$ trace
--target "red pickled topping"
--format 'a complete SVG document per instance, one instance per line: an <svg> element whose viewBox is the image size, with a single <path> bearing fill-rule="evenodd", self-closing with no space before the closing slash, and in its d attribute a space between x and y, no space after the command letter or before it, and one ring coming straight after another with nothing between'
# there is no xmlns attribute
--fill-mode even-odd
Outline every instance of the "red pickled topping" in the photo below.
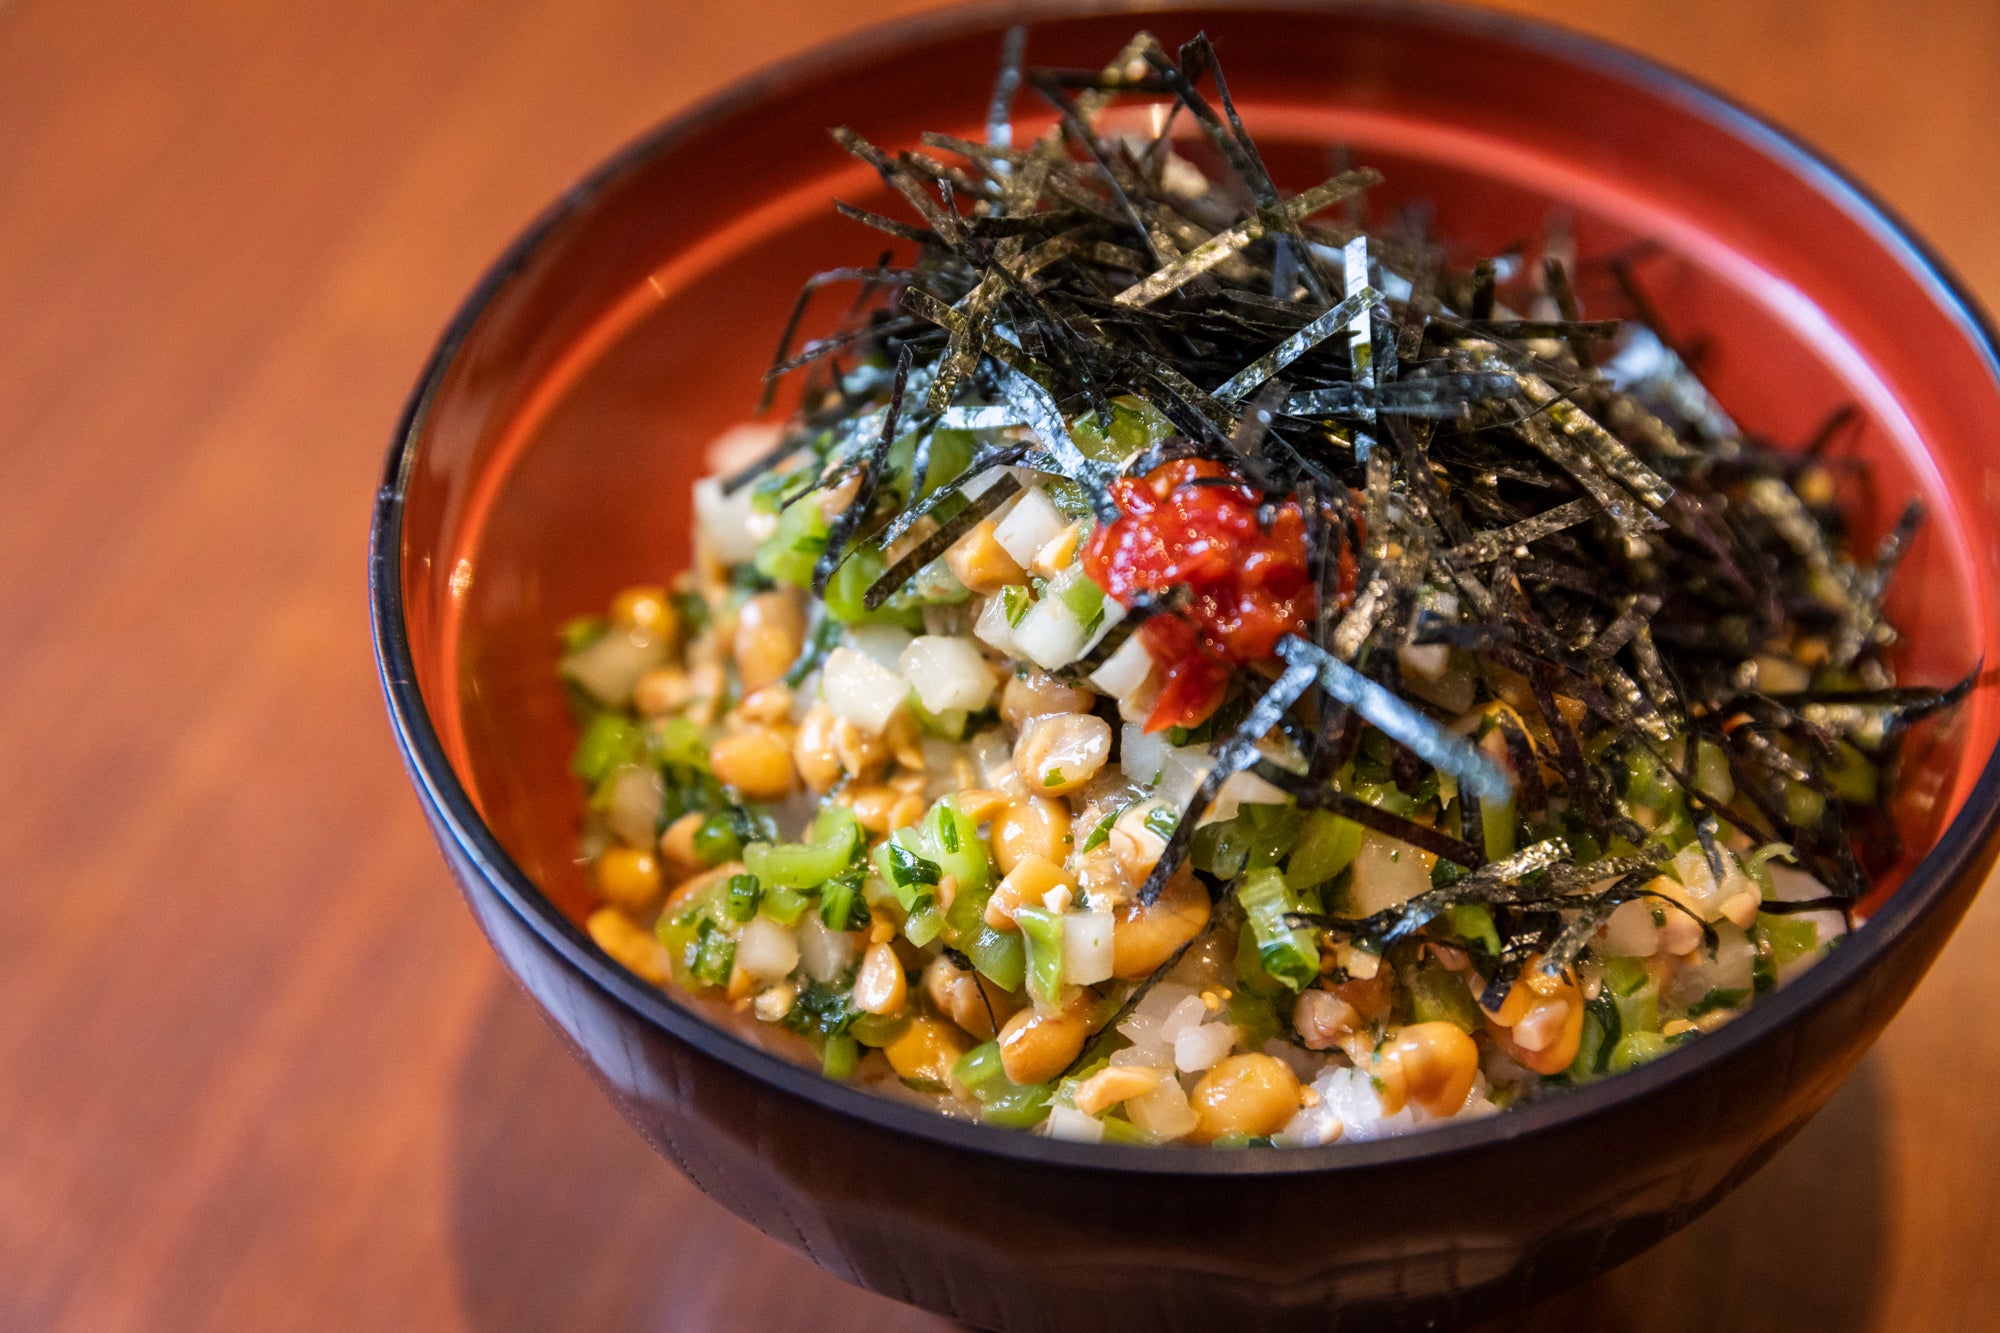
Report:
<svg viewBox="0 0 2000 1333"><path fill-rule="evenodd" d="M1141 478L1114 481L1111 494L1122 516L1097 528L1084 552L1084 572L1122 604L1129 605L1141 595L1184 584L1192 595L1185 621L1158 615L1145 626L1144 642L1165 669L1165 684L1147 730L1196 725L1220 704L1232 665L1270 658L1280 637L1302 629L1313 601L1302 514L1296 501L1286 500L1270 511L1268 528L1259 522L1260 494L1246 485L1214 484L1234 477L1223 464L1207 459L1178 459L1162 465Z"/></svg>

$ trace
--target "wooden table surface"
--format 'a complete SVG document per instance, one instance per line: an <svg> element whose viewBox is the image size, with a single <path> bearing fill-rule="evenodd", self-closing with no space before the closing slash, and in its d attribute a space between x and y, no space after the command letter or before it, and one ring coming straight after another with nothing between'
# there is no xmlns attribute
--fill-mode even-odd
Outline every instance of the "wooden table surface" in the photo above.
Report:
<svg viewBox="0 0 2000 1333"><path fill-rule="evenodd" d="M442 323L492 255L572 177L649 124L768 60L916 5L749 0L727 6L636 0L378 0L90 4L19 0L0 5L0 767L0 1329L938 1329L940 1322L844 1287L709 1204L628 1132L490 958L429 840L390 743L368 650L363 544L380 458L404 394ZM2000 1118L1991 1110L2000 1050L1985 952L2000 947L2000 895L1986 896L1908 1009L1816 1123L1731 1201L1652 1254L1543 1310L1537 1326L1624 1330L2000 1328ZM1991 305L2000 292L2000 6L1967 0L1528 0L1524 4L1693 70L1821 144L1916 222Z"/></svg>

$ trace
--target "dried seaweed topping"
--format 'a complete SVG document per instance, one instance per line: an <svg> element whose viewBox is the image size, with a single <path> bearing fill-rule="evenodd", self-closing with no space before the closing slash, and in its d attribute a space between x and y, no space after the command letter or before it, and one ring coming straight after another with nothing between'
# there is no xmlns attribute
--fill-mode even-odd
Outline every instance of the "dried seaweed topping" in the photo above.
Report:
<svg viewBox="0 0 2000 1333"><path fill-rule="evenodd" d="M1273 661L1237 675L1215 717L1210 766L1139 896L1149 901L1184 866L1194 829L1233 775L1249 770L1299 804L1329 811L1441 858L1437 887L1379 920L1318 919L1327 931L1378 948L1432 929L1443 907L1476 902L1496 909L1500 989L1529 955L1569 968L1616 905L1649 895L1667 831L1723 871L1730 848L1781 842L1844 904L1866 887L1856 829L1879 823L1902 731L1962 699L1972 679L1942 690L1896 686L1883 596L1922 519L1914 504L1868 559L1856 559L1824 475L1856 415L1835 413L1800 455L1745 436L1695 375L1699 352L1666 330L1639 281L1642 253L1579 257L1564 225L1546 241L1455 267L1419 223L1371 233L1363 204L1380 174L1348 165L1296 194L1275 178L1233 103L1216 51L1201 37L1172 53L1143 32L1098 70L1035 69L1019 28L1008 33L979 141L936 133L899 152L843 128L834 137L879 175L907 217L841 203L839 210L899 247L876 264L821 273L803 289L773 356L770 386L803 376L802 407L776 447L727 483L754 487L774 507L851 484L811 573L821 588L861 554L877 560L861 603L872 612L917 596L950 546L1032 485L1048 489L1087 532L1121 519L1114 486L1144 482L1178 459L1203 460L1191 485L1239 490L1266 525L1293 506L1303 519L1306 587ZM1192 584L1141 589L1058 675L1084 680L1153 618L1194 624ZM845 322L799 343L815 294L844 283L861 293ZM1150 104L1151 130L1133 133L1105 114L1119 101ZM1035 98L1055 123L1028 135L1016 115ZM1209 649L1192 630L1145 640ZM1140 436L1111 429L1121 416L1150 423Z"/></svg>

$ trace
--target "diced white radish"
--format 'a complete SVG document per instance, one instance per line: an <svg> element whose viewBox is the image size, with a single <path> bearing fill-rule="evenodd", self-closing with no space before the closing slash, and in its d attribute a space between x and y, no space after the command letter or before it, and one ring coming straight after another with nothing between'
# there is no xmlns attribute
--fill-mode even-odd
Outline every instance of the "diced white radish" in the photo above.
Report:
<svg viewBox="0 0 2000 1333"><path fill-rule="evenodd" d="M1451 648L1446 644L1424 644L1418 645L1405 643L1398 648L1399 662L1407 676L1413 676L1427 682L1435 682L1443 676L1449 665Z"/></svg>
<svg viewBox="0 0 2000 1333"><path fill-rule="evenodd" d="M1122 700L1139 692L1152 677L1156 669L1153 657L1137 633L1129 636L1088 678L1090 684L1103 694Z"/></svg>
<svg viewBox="0 0 2000 1333"><path fill-rule="evenodd" d="M1007 657L1019 659L1024 656L1015 640L1014 627L1007 618L1005 589L987 598L973 626L973 632L976 637ZM1029 595L1025 587L1018 589L1017 596L1024 597Z"/></svg>
<svg viewBox="0 0 2000 1333"><path fill-rule="evenodd" d="M1772 860L1765 863L1773 885L1773 898L1782 901L1806 901L1829 896L1829 891L1822 882L1806 871Z"/></svg>
<svg viewBox="0 0 2000 1333"><path fill-rule="evenodd" d="M704 452L707 471L720 477L740 472L775 448L782 437L783 427L774 423L744 422L723 431L708 444Z"/></svg>
<svg viewBox="0 0 2000 1333"><path fill-rule="evenodd" d="M1343 910L1357 917L1364 917L1402 904L1431 888L1431 862L1418 848L1373 830L1366 830L1353 864L1348 900Z"/></svg>
<svg viewBox="0 0 2000 1333"><path fill-rule="evenodd" d="M1205 823L1235 818L1241 804L1269 805L1289 803L1289 798L1283 790L1248 771L1239 771L1225 779L1210 809L1199 822Z"/></svg>
<svg viewBox="0 0 2000 1333"><path fill-rule="evenodd" d="M1170 1046L1176 1043L1183 1032L1202 1024L1209 1015L1207 1006L1197 993L1190 991L1162 1018L1160 1028L1160 1041Z"/></svg>
<svg viewBox="0 0 2000 1333"><path fill-rule="evenodd" d="M1141 786L1154 786L1163 775L1171 746L1164 731L1148 734L1140 723L1128 722L1121 729L1121 765L1125 778Z"/></svg>
<svg viewBox="0 0 2000 1333"><path fill-rule="evenodd" d="M1000 729L985 730L970 741L970 758L985 788L995 788L1004 775L1015 774L1012 759L1012 744Z"/></svg>
<svg viewBox="0 0 2000 1333"><path fill-rule="evenodd" d="M1125 1114L1132 1123L1149 1132L1162 1142L1175 1140L1189 1133L1196 1125L1197 1119L1178 1080L1164 1077L1152 1090L1124 1103Z"/></svg>
<svg viewBox="0 0 2000 1333"><path fill-rule="evenodd" d="M1155 788L1155 797L1176 810L1186 810L1213 765L1213 755L1207 746L1168 747L1161 777Z"/></svg>
<svg viewBox="0 0 2000 1333"><path fill-rule="evenodd" d="M635 684L641 675L663 663L666 655L664 645L644 635L614 628L584 648L567 656L562 663L563 674L599 701L610 706L621 707L630 702Z"/></svg>
<svg viewBox="0 0 2000 1333"><path fill-rule="evenodd" d="M1673 910L1646 897L1626 902L1614 909L1593 946L1597 952L1606 957L1640 958L1653 956L1659 950L1662 930L1654 919L1654 912L1666 913Z"/></svg>
<svg viewBox="0 0 2000 1333"><path fill-rule="evenodd" d="M893 672L899 672L902 655L914 639L908 631L893 625L863 625L850 627L843 632L842 643L867 656Z"/></svg>
<svg viewBox="0 0 2000 1333"><path fill-rule="evenodd" d="M1149 1044L1122 1047L1108 1058L1108 1063L1113 1066L1141 1065L1159 1068L1171 1065L1172 1053L1170 1048Z"/></svg>
<svg viewBox="0 0 2000 1333"><path fill-rule="evenodd" d="M831 713L870 734L879 735L909 694L908 684L900 675L859 651L844 646L836 648L829 654L822 671L821 693Z"/></svg>
<svg viewBox="0 0 2000 1333"><path fill-rule="evenodd" d="M1698 843L1691 843L1675 855L1672 864L1673 873L1685 889L1689 902L1704 917L1711 916L1719 900L1720 887L1703 849Z"/></svg>
<svg viewBox="0 0 2000 1333"><path fill-rule="evenodd" d="M1162 981L1153 985L1118 1026L1118 1031L1137 1046L1165 1045L1161 1037L1162 1024L1181 1002L1196 995L1192 988L1173 982Z"/></svg>
<svg viewBox="0 0 2000 1333"><path fill-rule="evenodd" d="M1351 1066L1337 1066L1324 1072L1312 1085L1320 1095L1322 1107L1342 1124L1342 1137L1347 1141L1364 1142L1405 1132L1416 1125L1415 1102L1408 1103L1394 1115L1384 1116L1380 1099L1367 1073Z"/></svg>
<svg viewBox="0 0 2000 1333"><path fill-rule="evenodd" d="M1684 1008L1697 1002L1714 990L1739 990L1747 994L1753 989L1756 949L1746 933L1729 922L1721 921L1714 924L1717 940L1715 955L1710 959L1705 949L1696 950L1695 963L1674 974L1668 981L1662 995L1663 1002L1674 1008Z"/></svg>
<svg viewBox="0 0 2000 1333"><path fill-rule="evenodd" d="M809 977L823 984L829 984L839 979L852 964L858 951L857 940L859 935L836 931L826 927L817 912L808 912L801 918L798 936L800 961Z"/></svg>
<svg viewBox="0 0 2000 1333"><path fill-rule="evenodd" d="M1111 978L1113 962L1112 914L1108 912L1070 913L1063 918L1062 976L1066 984L1091 985Z"/></svg>
<svg viewBox="0 0 2000 1333"><path fill-rule="evenodd" d="M717 559L728 565L745 564L755 556L758 541L752 522L752 488L746 485L725 496L720 478L706 477L693 485L693 498L696 517L703 540Z"/></svg>
<svg viewBox="0 0 2000 1333"><path fill-rule="evenodd" d="M620 769L613 778L604 812L607 825L625 844L650 851L654 846L664 802L664 785L658 770L650 766L630 765Z"/></svg>
<svg viewBox="0 0 2000 1333"><path fill-rule="evenodd" d="M736 963L751 977L760 980L775 980L787 977L800 963L800 949L794 931L767 917L758 915L742 927L737 938Z"/></svg>
<svg viewBox="0 0 2000 1333"><path fill-rule="evenodd" d="M1051 1107L1045 1124L1048 1137L1074 1142L1096 1143L1102 1140L1105 1129L1099 1120L1070 1106L1056 1104Z"/></svg>
<svg viewBox="0 0 2000 1333"><path fill-rule="evenodd" d="M1024 570L1030 565L1037 554L1068 522L1040 487L1033 487L1024 492L1003 519L996 525L995 539Z"/></svg>
<svg viewBox="0 0 2000 1333"><path fill-rule="evenodd" d="M964 637L927 635L916 638L903 650L898 663L902 674L913 688L924 708L934 714L956 709L975 711L985 708L995 688L994 675L983 654L973 641Z"/></svg>
<svg viewBox="0 0 2000 1333"><path fill-rule="evenodd" d="M1206 1071L1229 1053L1236 1043L1237 1033L1233 1025L1223 1022L1215 1022L1184 1029L1174 1042L1175 1065L1181 1072L1194 1073Z"/></svg>
<svg viewBox="0 0 2000 1333"><path fill-rule="evenodd" d="M1323 1099L1315 1099L1313 1105L1301 1108L1273 1138L1280 1147L1316 1147L1338 1141L1344 1132L1344 1125L1340 1118Z"/></svg>
<svg viewBox="0 0 2000 1333"><path fill-rule="evenodd" d="M1013 629L1014 640L1022 655L1045 670L1052 670L1068 664L1082 653L1088 637L1084 626L1060 597L1045 596L1034 604Z"/></svg>

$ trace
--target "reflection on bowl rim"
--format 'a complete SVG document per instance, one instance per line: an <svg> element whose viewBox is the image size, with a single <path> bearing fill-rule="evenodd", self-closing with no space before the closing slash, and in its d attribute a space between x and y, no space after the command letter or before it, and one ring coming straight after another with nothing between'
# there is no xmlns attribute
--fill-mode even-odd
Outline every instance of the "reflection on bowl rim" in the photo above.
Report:
<svg viewBox="0 0 2000 1333"><path fill-rule="evenodd" d="M1848 944L1713 1034L1636 1069L1520 1108L1371 1142L1245 1152L1082 1144L957 1120L835 1080L755 1046L631 975L609 959L541 892L501 846L452 768L419 690L402 608L402 508L436 387L478 319L551 231L590 204L609 184L678 141L754 107L771 87L863 64L873 57L959 33L1025 22L1199 9L1383 14L1542 50L1643 88L1681 106L1784 163L1873 235L1961 326L2000 390L2000 334L1951 269L1886 205L1811 148L1708 86L1624 48L1538 20L1417 0L1200 0L997 3L989 2L879 24L762 69L676 115L621 149L563 193L488 269L441 336L395 430L374 511L369 556L371 611L378 668L405 765L449 838L518 916L573 967L661 1032L770 1085L836 1112L966 1151L1027 1162L1127 1173L1203 1176L1337 1171L1476 1151L1493 1142L1546 1133L1680 1081L1754 1043L1843 989L1969 869L2000 824L2000 746L1988 758L1957 813L1900 885Z"/></svg>

